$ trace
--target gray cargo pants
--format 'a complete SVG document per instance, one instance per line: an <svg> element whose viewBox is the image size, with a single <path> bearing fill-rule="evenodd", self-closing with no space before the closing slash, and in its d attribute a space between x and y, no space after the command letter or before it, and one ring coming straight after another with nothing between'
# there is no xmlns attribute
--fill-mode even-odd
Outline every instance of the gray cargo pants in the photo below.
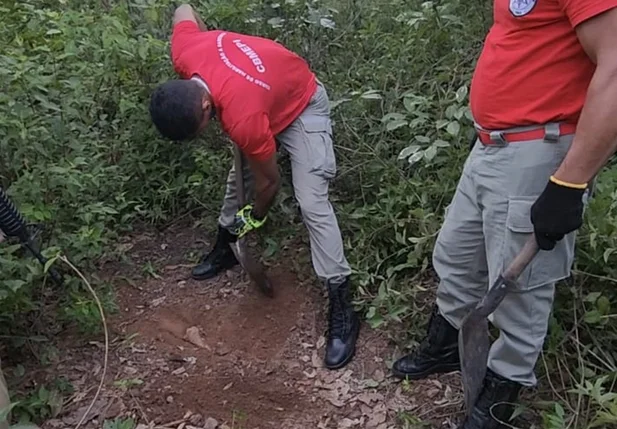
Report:
<svg viewBox="0 0 617 429"><path fill-rule="evenodd" d="M437 239L433 255L433 263L440 280L437 293L437 304L441 313L454 327L459 328L463 318L474 304L481 300L487 289L520 250L529 234L534 233L530 217L530 208L562 161L573 140L573 135L564 135L553 143L542 140L509 143L502 147L486 145L477 140L466 162L451 204L446 209L445 219ZM558 243L553 251L541 251L519 278L519 290L507 296L489 319L501 332L490 351L488 367L502 376L526 386L536 385L534 368L545 338L554 296L555 282L569 276L574 255L575 233L571 233Z"/></svg>
<svg viewBox="0 0 617 429"><path fill-rule="evenodd" d="M303 219L309 233L311 254L313 266L318 277L323 282L328 282L334 285L342 283L351 271L345 256L341 234L333 208L328 198L329 183L336 173L336 163L333 145L329 101L325 88L320 82L310 102L298 118L276 137L277 143L290 155L294 193L301 210ZM225 196L218 223L225 227L231 225L238 208L236 197L235 170L233 165L228 175ZM245 161L243 174L248 201L252 193L253 177Z"/></svg>

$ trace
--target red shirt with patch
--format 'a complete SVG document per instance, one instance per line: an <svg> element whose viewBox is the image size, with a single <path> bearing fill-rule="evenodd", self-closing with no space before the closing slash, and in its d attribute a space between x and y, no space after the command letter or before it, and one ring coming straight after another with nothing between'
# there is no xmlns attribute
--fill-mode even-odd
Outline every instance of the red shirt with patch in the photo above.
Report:
<svg viewBox="0 0 617 429"><path fill-rule="evenodd" d="M617 0L494 0L494 23L487 37L473 77L470 93L471 111L477 123L486 129L499 129L558 121L577 123L583 106L589 84L596 67L586 54L577 37L575 27L584 21L617 6Z"/></svg>
<svg viewBox="0 0 617 429"><path fill-rule="evenodd" d="M247 156L261 160L269 159L276 151L275 136L289 126L307 106L317 87L315 76L304 59L272 40L225 31L200 31L196 23L186 20L174 25L171 41L171 55L175 70L182 78L189 78L196 75L202 78L209 87L216 111L223 129Z"/></svg>

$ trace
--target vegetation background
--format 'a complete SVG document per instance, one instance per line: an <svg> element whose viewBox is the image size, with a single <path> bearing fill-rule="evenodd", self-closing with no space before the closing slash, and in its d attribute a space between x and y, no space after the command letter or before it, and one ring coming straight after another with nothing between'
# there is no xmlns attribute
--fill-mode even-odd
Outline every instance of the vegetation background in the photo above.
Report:
<svg viewBox="0 0 617 429"><path fill-rule="evenodd" d="M339 174L331 190L355 277L357 304L372 327L384 328L398 339L405 334L411 347L421 337L431 301L431 250L445 207L451 198L466 155L472 130L467 95L475 62L492 21L492 1L346 0L201 0L192 2L209 26L273 38L305 57L328 89L332 103ZM0 4L0 86L0 182L30 221L46 225L40 237L50 256L61 250L82 268L92 269L101 261L122 256L113 243L124 234L145 225L164 226L183 216L212 229L223 192L222 184L231 160L229 148L217 130L189 145L175 145L158 137L146 111L152 88L174 75L169 58L170 18L176 2L165 0L3 0ZM546 428L585 428L617 424L617 291L617 170L611 165L602 172L579 239L575 276L560 286L544 352L537 366L542 389L535 403ZM24 257L18 245L2 245L0 249L0 336L6 347L18 347L49 332L44 323L80 325L86 333L97 332L99 321L95 306L75 278L62 291L52 286L35 260ZM262 240L268 256L275 254L281 238L302 232L290 187L286 183ZM24 397L19 405L39 420L45 417L50 396L48 390ZM97 286L109 311L114 309L113 289L100 281Z"/></svg>

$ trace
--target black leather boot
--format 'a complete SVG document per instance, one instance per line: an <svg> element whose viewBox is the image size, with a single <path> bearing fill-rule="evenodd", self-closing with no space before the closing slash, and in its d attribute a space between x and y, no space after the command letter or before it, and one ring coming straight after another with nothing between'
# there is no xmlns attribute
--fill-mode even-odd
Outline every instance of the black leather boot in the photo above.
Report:
<svg viewBox="0 0 617 429"><path fill-rule="evenodd" d="M214 277L223 271L234 267L238 262L234 254L229 245L233 238L232 234L226 229L219 225L216 242L211 252L204 257L201 263L192 269L192 278L198 280L205 280Z"/></svg>
<svg viewBox="0 0 617 429"><path fill-rule="evenodd" d="M459 427L459 429L487 429L510 428L511 422L509 421L513 413L515 406L514 402L517 400L519 392L522 386L520 384L504 378L488 369L484 381L483 389L471 413Z"/></svg>
<svg viewBox="0 0 617 429"><path fill-rule="evenodd" d="M360 322L358 317L352 306L349 288L349 279L346 279L344 283L336 286L328 284L329 306L327 343L325 357L325 366L330 369L339 369L346 365L352 358L355 352L355 347L360 328Z"/></svg>
<svg viewBox="0 0 617 429"><path fill-rule="evenodd" d="M401 358L394 363L392 370L394 376L401 379L422 379L432 374L445 373L460 370L460 363L458 351L458 330L451 326L447 320L440 315L436 304L430 318L426 336L415 351Z"/></svg>

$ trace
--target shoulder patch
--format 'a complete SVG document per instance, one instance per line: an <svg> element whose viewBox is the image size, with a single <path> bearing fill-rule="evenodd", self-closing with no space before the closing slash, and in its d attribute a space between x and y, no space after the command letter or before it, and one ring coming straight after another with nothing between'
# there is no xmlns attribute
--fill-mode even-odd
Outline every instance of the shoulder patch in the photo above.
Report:
<svg viewBox="0 0 617 429"><path fill-rule="evenodd" d="M538 0L509 0L509 9L512 14L516 17L521 17L526 15L530 13L534 8Z"/></svg>

